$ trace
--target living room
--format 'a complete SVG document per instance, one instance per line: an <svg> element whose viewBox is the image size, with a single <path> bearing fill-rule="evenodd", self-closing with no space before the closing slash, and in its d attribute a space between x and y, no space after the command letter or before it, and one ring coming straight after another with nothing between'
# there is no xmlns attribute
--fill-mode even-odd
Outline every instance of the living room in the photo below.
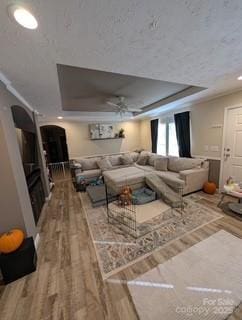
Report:
<svg viewBox="0 0 242 320"><path fill-rule="evenodd" d="M0 174L2 182L0 197L0 319L7 319L152 319L242 319L241 259L242 217L242 186L241 155L242 105L241 16L242 4L238 1L121 1L31 1L13 3L5 0L0 3L0 37L1 41L0 74Z"/></svg>

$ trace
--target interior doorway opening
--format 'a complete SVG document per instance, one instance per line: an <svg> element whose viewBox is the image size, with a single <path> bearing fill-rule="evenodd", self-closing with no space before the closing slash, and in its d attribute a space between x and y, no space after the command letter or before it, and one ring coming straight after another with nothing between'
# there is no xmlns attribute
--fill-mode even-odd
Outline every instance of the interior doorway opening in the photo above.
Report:
<svg viewBox="0 0 242 320"><path fill-rule="evenodd" d="M40 128L43 143L43 147L46 153L46 157L47 163L53 163L68 162L69 160L68 150L66 140L66 133L64 128L58 126L52 125L45 125Z"/></svg>
<svg viewBox="0 0 242 320"><path fill-rule="evenodd" d="M42 138L44 153L45 151L46 164L48 168L48 173L50 181L53 182L61 181L70 179L69 164L69 160L68 149L66 141L66 133L64 128L54 125L45 125L40 128Z"/></svg>

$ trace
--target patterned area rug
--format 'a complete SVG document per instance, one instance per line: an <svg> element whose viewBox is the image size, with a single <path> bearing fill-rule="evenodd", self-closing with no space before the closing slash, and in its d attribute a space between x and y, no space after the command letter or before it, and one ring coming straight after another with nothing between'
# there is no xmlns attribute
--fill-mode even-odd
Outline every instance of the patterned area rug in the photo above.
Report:
<svg viewBox="0 0 242 320"><path fill-rule="evenodd" d="M222 217L222 215L209 208L202 205L194 201L189 197L186 198L186 204L184 212L182 216L177 210L169 210L143 223L138 227L146 231L139 238L135 239L116 224L109 224L107 220L106 207L93 208L87 194L85 193L79 193L83 208L86 215L88 225L94 244L103 278L103 280L152 253L154 251L185 234Z"/></svg>
<svg viewBox="0 0 242 320"><path fill-rule="evenodd" d="M186 319L197 320L205 319L214 320L219 320L230 319L228 316L232 314L234 310L240 303L242 299L241 271L242 269L242 256L241 252L242 240L221 229L220 231L184 251L133 280L126 282L140 319L143 320L158 320L162 319L171 320L182 320Z"/></svg>

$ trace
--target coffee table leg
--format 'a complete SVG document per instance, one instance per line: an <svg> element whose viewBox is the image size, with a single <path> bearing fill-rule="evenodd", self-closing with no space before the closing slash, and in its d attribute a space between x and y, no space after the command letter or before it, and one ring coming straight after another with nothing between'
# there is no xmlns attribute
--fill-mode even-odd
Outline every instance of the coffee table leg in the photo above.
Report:
<svg viewBox="0 0 242 320"><path fill-rule="evenodd" d="M220 209L221 204L222 204L225 197L225 194L222 194L222 196L219 203L218 203L217 207L219 207Z"/></svg>

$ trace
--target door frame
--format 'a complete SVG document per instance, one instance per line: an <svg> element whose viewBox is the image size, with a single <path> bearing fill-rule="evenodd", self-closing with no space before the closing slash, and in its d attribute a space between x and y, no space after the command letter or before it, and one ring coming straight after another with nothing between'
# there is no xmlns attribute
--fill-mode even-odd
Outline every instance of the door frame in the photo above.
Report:
<svg viewBox="0 0 242 320"><path fill-rule="evenodd" d="M229 111L233 109L242 108L242 104L238 104L236 105L225 107L224 114L223 130L222 139L221 157L220 169L219 182L219 191L220 193L223 189L223 184L222 182L223 178L224 160L224 152L226 136L228 121L228 115Z"/></svg>

